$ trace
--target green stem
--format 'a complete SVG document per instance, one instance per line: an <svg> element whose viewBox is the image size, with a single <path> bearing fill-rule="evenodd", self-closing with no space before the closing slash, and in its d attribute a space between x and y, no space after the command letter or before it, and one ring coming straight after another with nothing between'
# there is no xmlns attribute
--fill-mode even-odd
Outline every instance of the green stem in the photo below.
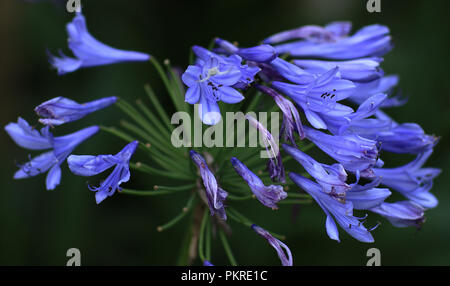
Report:
<svg viewBox="0 0 450 286"><path fill-rule="evenodd" d="M157 71L163 82L175 106L178 111L186 111L184 100L184 98L182 102L178 99L176 94L174 92L170 84L170 82L163 68L157 60L153 56L152 58L151 56L150 61L153 65Z"/></svg>
<svg viewBox="0 0 450 286"><path fill-rule="evenodd" d="M146 84L144 87L145 90L151 102L160 116L167 126L169 130L172 130L173 126L174 125L171 125L169 117L168 117L166 112L162 106L161 105L156 95L150 85Z"/></svg>
<svg viewBox="0 0 450 286"><path fill-rule="evenodd" d="M192 209L194 205L195 199L196 198L195 193L189 198L189 199L186 205L182 210L182 212L170 221L165 224L158 227L157 228L158 231L161 232L166 230L173 226L177 223L189 213Z"/></svg>
<svg viewBox="0 0 450 286"><path fill-rule="evenodd" d="M211 257L211 240L212 232L211 223L208 223L206 226L206 235L205 252L205 256L206 260L210 261Z"/></svg>
<svg viewBox="0 0 450 286"><path fill-rule="evenodd" d="M227 199L234 201L242 201L252 199L254 198L254 195L253 194L245 196L236 196L229 194L228 193Z"/></svg>
<svg viewBox="0 0 450 286"><path fill-rule="evenodd" d="M225 234L222 230L219 230L219 235L225 251L230 262L232 266L237 266L237 265L236 261L232 252Z"/></svg>
<svg viewBox="0 0 450 286"><path fill-rule="evenodd" d="M166 177L167 178L183 180L188 180L192 182L193 178L188 176L182 175L180 175L176 173L165 171L151 167L147 165L140 162L136 162L138 163L130 163L130 167L133 169L153 175Z"/></svg>
<svg viewBox="0 0 450 286"><path fill-rule="evenodd" d="M198 250L199 256L202 261L204 261L206 258L204 254L204 242L205 228L209 217L208 216L208 211L209 210L205 209L201 224L200 229L200 231L198 243Z"/></svg>
<svg viewBox="0 0 450 286"><path fill-rule="evenodd" d="M245 217L233 208L229 207L228 206L228 211L227 213L230 217L231 218L240 223L245 225L246 226L250 227L254 224L252 221ZM268 230L269 233L273 236L281 240L285 240L285 236L272 232Z"/></svg>

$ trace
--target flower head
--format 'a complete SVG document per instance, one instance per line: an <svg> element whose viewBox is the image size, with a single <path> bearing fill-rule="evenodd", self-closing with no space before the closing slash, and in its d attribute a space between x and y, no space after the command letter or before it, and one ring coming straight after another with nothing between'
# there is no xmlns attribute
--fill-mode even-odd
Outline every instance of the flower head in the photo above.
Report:
<svg viewBox="0 0 450 286"><path fill-rule="evenodd" d="M316 161L311 157L298 149L285 144L282 145L284 150L303 166L304 168L321 186L324 192L339 195L344 195L346 191L352 188L346 182L347 178L347 174L343 166L339 164L330 165L322 164Z"/></svg>
<svg viewBox="0 0 450 286"><path fill-rule="evenodd" d="M345 195L345 199L353 204L353 209L364 210L368 210L372 208L376 207L382 204L386 198L388 198L392 193L386 188L376 188L380 183L380 179L376 179L371 182L364 185L359 185L356 183L351 185L351 189L347 191Z"/></svg>
<svg viewBox="0 0 450 286"><path fill-rule="evenodd" d="M138 52L121 50L113 48L102 43L97 40L91 35L87 29L85 17L80 13L76 14L75 18L66 26L69 37L69 47L75 56L76 58L67 57L60 51L60 58L49 54L50 63L57 69L60 75L74 71L80 68L112 64L121 62L136 61L147 61L151 57L147 54Z"/></svg>
<svg viewBox="0 0 450 286"><path fill-rule="evenodd" d="M120 152L115 155L100 155L96 156L86 155L73 155L69 156L68 161L69 167L72 172L73 173L80 176L93 176L101 173L114 166L115 166L114 170L111 173L98 187L93 187L89 186L89 190L96 192L95 196L97 204L101 203L106 198L113 195L116 190L121 190L120 184L128 181L130 177L129 162L138 145L138 141L133 141L124 147Z"/></svg>
<svg viewBox="0 0 450 286"><path fill-rule="evenodd" d="M365 58L353 60L343 61L334 61L312 60L293 60L294 64L298 66L308 72L312 74L322 74L326 72L335 67L338 67L341 78L353 81L354 82L369 82L382 77L383 76L383 72L379 66L382 58L373 57L369 58Z"/></svg>
<svg viewBox="0 0 450 286"><path fill-rule="evenodd" d="M405 227L414 226L419 228L425 221L424 212L424 208L410 201L402 201L394 203L383 203L376 207L369 209L373 212L379 214L389 220L394 226L399 227Z"/></svg>
<svg viewBox="0 0 450 286"><path fill-rule="evenodd" d="M287 197L287 193L283 190L283 186L275 185L265 186L261 179L255 174L251 171L240 161L236 158L232 156L231 162L236 172L246 181L253 193L260 202L264 205L270 208L274 209L278 208L276 204Z"/></svg>
<svg viewBox="0 0 450 286"><path fill-rule="evenodd" d="M327 217L326 220L326 229L329 237L334 240L339 241L339 233L335 221L349 234L356 239L362 242L375 242L369 230L366 229L360 219L354 216L353 215L353 205L351 201L345 200L345 197L339 196L324 192L322 187L320 185L309 180L300 175L290 172L289 176L296 184L313 197L325 213Z"/></svg>
<svg viewBox="0 0 450 286"><path fill-rule="evenodd" d="M263 41L265 43L278 43L290 40L298 39L302 39L307 40L312 42L321 43L332 42L336 41L340 38L348 35L350 31L352 26L350 22L334 22L324 27L317 26L313 25L309 25L286 31L278 33L268 38Z"/></svg>
<svg viewBox="0 0 450 286"><path fill-rule="evenodd" d="M216 179L214 175L210 170L204 158L198 153L192 150L190 152L190 156L192 160L196 165L199 171L202 178L206 193L206 196L211 215L218 214L218 216L225 220L226 220L227 216L226 215L224 202L228 194L226 191L219 187Z"/></svg>
<svg viewBox="0 0 450 286"><path fill-rule="evenodd" d="M348 23L344 23L340 24L334 24L324 28L316 26L308 26L278 34L270 37L263 42L271 44L298 38L303 40L278 45L274 46L278 54L287 53L295 57L308 57L344 60L345 59L353 59L374 56L381 56L392 50L392 44L389 30L386 26L378 25L372 25L364 27L351 36L347 36L350 29Z"/></svg>
<svg viewBox="0 0 450 286"><path fill-rule="evenodd" d="M247 48L239 48L227 41L216 37L215 43L227 53L232 54L236 54L248 61L259 62L263 63L266 62L271 62L277 55L275 50L272 46L265 44L253 47Z"/></svg>
<svg viewBox="0 0 450 286"><path fill-rule="evenodd" d="M210 125L215 125L220 121L221 117L219 106L217 102L222 101L228 103L237 103L244 99L241 93L232 87L241 79L241 72L238 67L222 60L215 56L211 56L203 62L203 60L197 65L190 65L182 76L183 82L189 87L185 95L185 101L191 104L200 103L199 111L199 115L203 123Z"/></svg>
<svg viewBox="0 0 450 286"><path fill-rule="evenodd" d="M210 51L202 47L198 46L193 46L192 49L197 57L196 64L198 66L204 66L207 61L212 57L217 59L220 62L225 65L229 65L233 66L240 71L241 75L238 81L231 86L234 88L243 90L247 88L254 80L255 75L261 70L259 67L252 63L244 64L242 59L243 58L236 54L233 54L229 56L220 55Z"/></svg>
<svg viewBox="0 0 450 286"><path fill-rule="evenodd" d="M432 187L434 178L440 174L441 170L436 168L421 168L432 153L432 148L418 155L415 160L403 166L394 168L373 168L374 173L376 176L381 178L381 184L385 185L390 188L397 191L410 200L426 208L432 208L437 206L438 202L435 196L429 192Z"/></svg>
<svg viewBox="0 0 450 286"><path fill-rule="evenodd" d="M59 137L54 137L50 132L48 126L41 129L40 132L34 129L23 119L19 117L18 122L8 124L5 129L12 139L21 147L32 150L39 150L52 149L30 160L30 161L22 165L19 170L15 173L14 178L19 179L31 177L49 171L46 180L46 186L47 190L53 190L60 183L61 177L61 171L60 166L78 145L99 131L99 127L93 126L86 128L71 134Z"/></svg>
<svg viewBox="0 0 450 286"><path fill-rule="evenodd" d="M337 76L339 69L336 67L318 76L311 82L307 84L293 84L276 81L272 82L272 86L279 91L287 95L295 101L303 110L306 117L313 127L320 129L327 129L327 125L322 117L325 115L336 117L342 117L352 113L353 109L345 105L338 103L338 101L345 99L352 95L355 91L355 86L351 81L342 79Z"/></svg>
<svg viewBox="0 0 450 286"><path fill-rule="evenodd" d="M372 139L379 141L381 144L381 149L391 152L400 153L419 154L433 148L438 143L438 137L425 134L423 129L418 124L412 123L407 123L397 124L395 121L391 121L392 128L385 130L381 130L375 134L371 134Z"/></svg>
<svg viewBox="0 0 450 286"><path fill-rule="evenodd" d="M57 97L52 99L41 104L35 108L35 112L42 118L38 120L43 124L52 126L55 125L59 125L77 120L95 111L106 107L116 102L117 98L115 97L108 97L82 104L80 104L72 100L62 97Z"/></svg>
<svg viewBox="0 0 450 286"><path fill-rule="evenodd" d="M360 174L360 173L364 176L371 176L371 168L376 165L378 157L377 141L370 140L354 134L342 135L329 135L308 127L304 127L306 136L309 140L315 143L319 148L344 166L346 170Z"/></svg>
<svg viewBox="0 0 450 286"><path fill-rule="evenodd" d="M271 246L275 249L281 261L283 266L293 266L293 259L292 254L290 250L287 245L282 242L278 239L274 237L266 230L254 224L250 227L258 234L267 240Z"/></svg>

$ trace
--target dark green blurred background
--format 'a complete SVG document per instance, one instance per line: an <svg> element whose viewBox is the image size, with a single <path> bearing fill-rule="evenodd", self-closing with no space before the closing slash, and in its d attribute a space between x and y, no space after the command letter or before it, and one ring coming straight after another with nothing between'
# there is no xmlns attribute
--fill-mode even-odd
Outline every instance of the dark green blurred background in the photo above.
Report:
<svg viewBox="0 0 450 286"><path fill-rule="evenodd" d="M169 58L174 65L187 66L190 45L207 45L211 38L218 36L249 46L276 32L307 24L322 24L337 20L352 20L355 28L374 23L389 25L396 48L385 57L384 70L401 75L400 87L411 99L406 106L388 111L399 122L418 122L428 133L442 136L428 165L442 168L443 172L435 181L433 191L441 202L438 207L427 212L427 221L422 230L393 228L387 221L374 232L376 242L371 245L359 243L340 230L342 243L329 240L325 231L325 216L317 205L303 206L296 221L291 220L291 206L284 206L276 213L255 203L244 203L238 208L255 221L276 232L287 235L286 242L293 252L295 265L365 265L367 248L374 247L381 249L382 265L450 265L450 259L450 184L447 172L450 168L449 140L450 102L450 81L448 77L450 38L448 34L450 22L448 1L402 1L382 0L382 13L368 14L363 0L255 1L139 1L81 0L90 32L103 42L119 48L148 52L160 59ZM29 151L17 147L3 130L1 134L0 247L0 265L66 265L66 250L73 247L81 249L82 265L171 265L175 263L186 221L165 233L158 233L155 228L175 216L185 204L186 195L151 198L116 195L96 206L93 193L86 188L86 178L72 176L64 163L62 183L55 191L45 191L44 176L18 181L12 179L17 163L26 161ZM60 48L67 52L65 25L73 16L66 12L63 5L56 5L51 2L29 3L22 1L6 0L0 2L0 84L2 100L0 116L2 127L21 116L33 123L38 121L32 109L40 103L56 96L63 96L82 102L106 96L116 95L133 101L138 98L144 98L143 85L151 82L163 101L168 102L157 75L149 63L133 63L86 69L60 77L48 65L45 49L55 52ZM266 242L244 227L232 224L235 229L231 241L238 263L245 265L279 265L278 257ZM56 130L55 134L63 134L91 124L115 125L123 115L114 106ZM116 153L124 143L101 132L76 150L76 154ZM151 187L157 179L135 173L127 186L138 188ZM213 253L214 264L228 264L217 240Z"/></svg>

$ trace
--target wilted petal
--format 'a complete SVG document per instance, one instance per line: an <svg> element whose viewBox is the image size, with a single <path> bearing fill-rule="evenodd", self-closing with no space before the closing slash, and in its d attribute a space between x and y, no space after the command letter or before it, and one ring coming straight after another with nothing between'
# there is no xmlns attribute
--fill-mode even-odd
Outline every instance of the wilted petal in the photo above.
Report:
<svg viewBox="0 0 450 286"><path fill-rule="evenodd" d="M267 240L271 246L275 249L281 261L283 266L293 266L293 261L292 254L288 246L276 238L271 235L268 231L254 224L253 223L252 228L257 234L258 234Z"/></svg>
<svg viewBox="0 0 450 286"><path fill-rule="evenodd" d="M287 197L287 193L283 190L283 186L275 185L265 186L261 179L255 174L251 171L240 161L236 158L232 156L231 162L234 167L235 171L245 180L256 197L262 204L270 208L274 209L278 208L276 204Z"/></svg>

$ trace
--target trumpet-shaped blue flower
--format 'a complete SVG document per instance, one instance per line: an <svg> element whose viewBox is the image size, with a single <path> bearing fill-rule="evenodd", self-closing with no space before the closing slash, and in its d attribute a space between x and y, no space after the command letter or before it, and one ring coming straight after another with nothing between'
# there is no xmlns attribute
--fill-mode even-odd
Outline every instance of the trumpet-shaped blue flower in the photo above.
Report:
<svg viewBox="0 0 450 286"><path fill-rule="evenodd" d="M339 241L339 233L335 221L349 234L356 239L362 242L375 242L369 230L364 227L362 222L357 218L353 216L353 206L352 202L344 199L343 197L324 192L322 187L320 185L309 180L300 175L290 172L289 176L292 180L295 183L313 197L313 198L323 210L327 216L326 221L326 229L329 237L334 240Z"/></svg>
<svg viewBox="0 0 450 286"><path fill-rule="evenodd" d="M270 62L275 59L276 55L277 55L275 49L271 46L266 44L248 48L239 48L227 41L216 37L215 43L227 53L232 54L236 54L248 61L258 62L265 63Z"/></svg>
<svg viewBox="0 0 450 286"><path fill-rule="evenodd" d="M256 87L261 91L271 96L274 100L277 105L283 113L283 119L281 129L281 133L285 139L290 141L294 145L296 145L294 135L294 131L298 132L300 139L304 139L305 135L299 113L297 109L294 104L282 96L274 90L266 86L258 85Z"/></svg>
<svg viewBox="0 0 450 286"><path fill-rule="evenodd" d="M334 42L340 38L348 35L352 27L351 22L333 22L324 27L313 25L309 25L286 31L281 32L269 37L262 42L267 43L271 44L283 42L296 39L300 39L307 40L313 42L319 43Z"/></svg>
<svg viewBox="0 0 450 286"><path fill-rule="evenodd" d="M390 189L382 188L376 188L380 183L381 179L376 179L371 182L365 185L352 184L351 189L346 192L345 197L346 200L352 202L354 209L363 210L368 210L372 208L376 207L383 203L385 199L391 195Z"/></svg>
<svg viewBox="0 0 450 286"><path fill-rule="evenodd" d="M284 78L294 83L302 85L308 84L314 81L315 78L314 75L304 70L298 66L288 62L278 57L272 61L270 65L275 71Z"/></svg>
<svg viewBox="0 0 450 286"><path fill-rule="evenodd" d="M355 85L350 81L337 77L338 69L337 67L319 76L311 83L304 85L292 84L276 81L271 84L276 89L292 98L303 110L308 121L316 128L323 129L327 129L327 125L321 116L325 114L334 117L341 117L352 113L353 109L337 102L351 96L355 90Z"/></svg>
<svg viewBox="0 0 450 286"><path fill-rule="evenodd" d="M108 97L86 103L80 104L72 100L62 97L57 97L52 99L41 104L35 108L35 112L42 118L38 120L43 124L52 126L55 125L59 125L77 120L95 111L106 107L116 102L117 98L115 97Z"/></svg>
<svg viewBox="0 0 450 286"><path fill-rule="evenodd" d="M372 177L372 172L371 168L376 165L378 157L377 141L370 140L354 134L342 135L329 135L308 127L304 127L306 136L309 140L315 143L319 148L344 166L345 169L355 173L359 176L359 174L366 177Z"/></svg>
<svg viewBox="0 0 450 286"><path fill-rule="evenodd" d="M125 146L120 152L115 155L100 155L96 156L86 155L72 155L67 159L70 170L75 174L81 176L93 176L101 173L115 166L114 169L108 177L97 187L88 186L90 190L96 192L95 197L97 204L101 203L106 198L113 195L116 190L121 190L120 184L130 180L129 162L138 145L138 141L133 141Z"/></svg>
<svg viewBox="0 0 450 286"><path fill-rule="evenodd" d="M358 104L360 104L367 100L370 97L376 94L387 94L389 97L383 103L380 107L384 108L387 107L401 106L407 102L407 98L402 97L400 94L393 94L393 92L398 83L399 79L397 75L389 75L367 82L354 82L355 86L355 91L348 99Z"/></svg>
<svg viewBox="0 0 450 286"><path fill-rule="evenodd" d="M206 193L206 196L211 215L217 214L219 217L225 220L227 219L224 202L228 194L226 191L219 187L216 179L214 175L210 170L204 158L198 153L192 150L190 152L190 156L192 160L196 165L199 171L202 178Z"/></svg>
<svg viewBox="0 0 450 286"><path fill-rule="evenodd" d="M346 182L347 178L347 174L343 166L339 164L334 164L330 166L325 164L322 164L316 161L311 157L298 149L290 146L284 143L282 146L284 150L303 166L303 167L321 186L324 192L332 194L341 195L339 196L345 195L346 191L352 188Z"/></svg>
<svg viewBox="0 0 450 286"><path fill-rule="evenodd" d="M320 116L326 124L327 128L331 133L339 135L344 134L357 134L370 139L374 139L371 134L385 130L392 125L384 120L379 120L368 118L375 114L386 99L388 95L380 93L367 98L358 108L355 112L343 116L339 116L324 114Z"/></svg>
<svg viewBox="0 0 450 286"><path fill-rule="evenodd" d="M303 40L293 42L274 46L278 54L288 53L295 57L315 57L341 60L384 55L392 49L392 45L391 38L389 34L389 30L386 26L378 25L370 25L361 29L351 36L347 36L343 33L338 36L334 33L326 29L317 28L312 32L308 32L308 37L302 36ZM279 41L274 41L273 36L264 42L271 44ZM309 36L311 33L314 37ZM293 38L286 38L287 40Z"/></svg>
<svg viewBox="0 0 450 286"><path fill-rule="evenodd" d="M75 56L76 58L67 57L60 51L60 58L49 54L49 58L50 62L60 75L74 71L80 68L107 65L121 62L136 61L147 61L151 57L147 54L138 52L121 50L113 48L102 43L97 40L91 35L87 29L85 17L81 13L77 13L73 21L66 26L69 37L69 47Z"/></svg>
<svg viewBox="0 0 450 286"><path fill-rule="evenodd" d="M385 121L390 122L391 128L384 130L380 130L376 133L366 134L365 137L381 142L381 149L387 151L397 153L419 154L433 148L438 141L438 137L425 134L424 130L417 124L413 123L405 123L399 124L382 112L378 110L377 115L379 121Z"/></svg>
<svg viewBox="0 0 450 286"><path fill-rule="evenodd" d="M383 58L372 57L346 61L333 61L311 60L293 60L294 64L298 66L308 72L312 74L322 74L337 66L338 67L341 78L350 80L356 82L368 82L382 77L384 73L379 66L379 65Z"/></svg>
<svg viewBox="0 0 450 286"><path fill-rule="evenodd" d="M269 160L267 164L268 170L270 176L273 181L285 183L285 174L284 167L282 163L281 153L279 152L279 148L278 143L269 131L256 119L250 115L246 115L245 118L249 121L250 125L257 129L260 134L266 149L268 156Z"/></svg>
<svg viewBox="0 0 450 286"><path fill-rule="evenodd" d="M189 87L185 95L185 101L191 104L200 103L199 110L199 115L203 123L210 125L215 125L220 121L221 117L218 101L222 101L228 103L237 103L244 99L241 93L232 87L241 79L241 72L238 67L222 60L215 56L211 56L204 61L202 60L199 65L190 65L182 76L183 82Z"/></svg>
<svg viewBox="0 0 450 286"><path fill-rule="evenodd" d="M410 200L426 208L432 208L438 205L438 201L434 195L429 192L432 187L434 178L440 174L441 170L436 168L421 168L432 153L432 148L418 155L415 160L403 166L395 168L373 168L374 174L381 178L381 184L385 185L392 189L397 191Z"/></svg>
<svg viewBox="0 0 450 286"><path fill-rule="evenodd" d="M401 201L394 203L383 203L376 207L369 209L373 212L379 214L389 220L394 226L399 227L405 227L414 226L418 228L423 224L425 220L424 213L425 209L411 201Z"/></svg>
<svg viewBox="0 0 450 286"><path fill-rule="evenodd" d="M269 243L276 251L280 260L281 260L283 266L293 266L293 259L292 254L288 246L282 242L278 239L274 237L266 230L262 228L257 225L254 224L250 227L258 234L267 240Z"/></svg>
<svg viewBox="0 0 450 286"><path fill-rule="evenodd" d="M255 75L259 73L261 69L257 66L253 64L243 64L242 59L239 55L234 54L229 56L219 55L204 48L199 46L193 46L192 49L196 56L198 57L196 61L196 66L204 66L205 64L211 57L216 58L220 62L225 65L231 65L237 68L241 73L239 80L232 86L233 88L245 90L254 80Z"/></svg>
<svg viewBox="0 0 450 286"><path fill-rule="evenodd" d="M268 207L273 209L277 209L277 203L287 197L287 193L283 190L283 186L279 185L275 185L265 186L261 179L255 174L251 171L240 161L236 158L232 156L231 162L236 172L245 180L255 196L262 204Z"/></svg>
<svg viewBox="0 0 450 286"><path fill-rule="evenodd" d="M6 126L5 129L12 139L21 147L32 150L38 150L53 149L33 158L28 162L22 165L19 170L15 173L14 178L19 179L31 177L48 171L46 179L46 186L47 190L53 190L60 183L61 177L61 165L74 149L81 143L99 131L99 127L95 126L89 127L68 135L57 137L53 137L49 130L48 126L41 129L40 132L31 127L24 119L19 118L17 123L11 123Z"/></svg>

